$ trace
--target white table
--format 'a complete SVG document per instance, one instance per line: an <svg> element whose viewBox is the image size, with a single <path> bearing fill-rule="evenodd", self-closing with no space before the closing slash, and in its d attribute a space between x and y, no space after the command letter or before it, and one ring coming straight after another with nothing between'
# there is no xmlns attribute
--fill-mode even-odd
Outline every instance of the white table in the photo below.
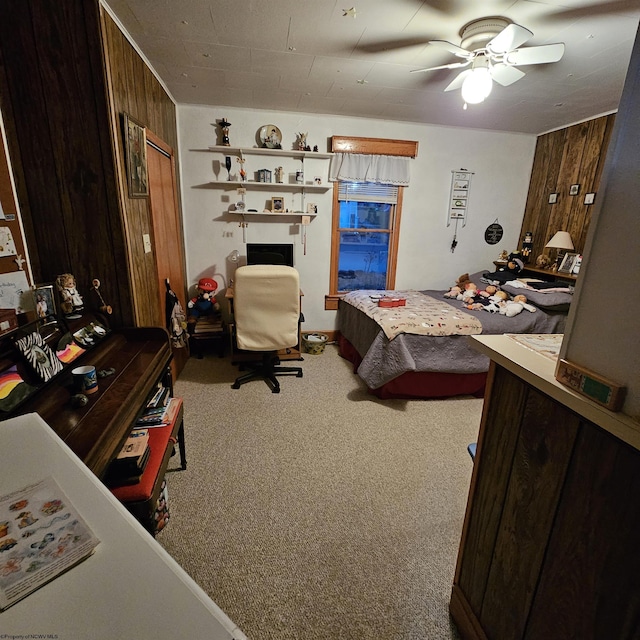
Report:
<svg viewBox="0 0 640 640"><path fill-rule="evenodd" d="M111 494L36 413L0 422L0 496L52 475L83 518L101 541L93 555L0 614L0 636L54 637L59 640L133 638L137 640L175 640L182 637L191 640L247 640L245 635Z"/></svg>

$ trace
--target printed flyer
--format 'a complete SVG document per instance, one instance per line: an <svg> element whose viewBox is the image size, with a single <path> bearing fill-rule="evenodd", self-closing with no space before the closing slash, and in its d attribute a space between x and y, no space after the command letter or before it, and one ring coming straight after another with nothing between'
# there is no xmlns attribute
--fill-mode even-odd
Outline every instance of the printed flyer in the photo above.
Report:
<svg viewBox="0 0 640 640"><path fill-rule="evenodd" d="M54 479L50 477L0 498L0 610L4 610L88 557L92 554L99 541L75 509Z"/></svg>

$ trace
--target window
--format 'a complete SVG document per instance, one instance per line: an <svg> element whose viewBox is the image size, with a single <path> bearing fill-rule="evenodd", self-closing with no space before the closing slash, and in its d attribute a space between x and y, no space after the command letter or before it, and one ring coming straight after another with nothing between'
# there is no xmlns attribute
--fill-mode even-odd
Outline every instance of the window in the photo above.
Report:
<svg viewBox="0 0 640 640"><path fill-rule="evenodd" d="M333 223L331 261L331 295L339 295L355 289L372 289L376 290L391 289L395 286L395 273L403 187L363 182L341 182L334 183Z"/></svg>
<svg viewBox="0 0 640 640"><path fill-rule="evenodd" d="M404 184L409 185L409 159L417 157L418 145L417 141L341 136L332 136L331 143L332 156L329 179L334 182L331 254L330 291L325 298L325 310L337 310L339 301L344 293L360 288L391 289L395 287L396 264Z"/></svg>

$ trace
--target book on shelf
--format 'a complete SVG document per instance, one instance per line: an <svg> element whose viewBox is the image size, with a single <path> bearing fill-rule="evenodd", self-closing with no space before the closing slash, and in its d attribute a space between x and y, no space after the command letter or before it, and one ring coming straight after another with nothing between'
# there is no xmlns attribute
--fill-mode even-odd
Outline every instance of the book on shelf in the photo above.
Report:
<svg viewBox="0 0 640 640"><path fill-rule="evenodd" d="M166 406L145 410L136 422L136 426L145 427L149 428L166 426L174 421L180 406L181 400L178 398L171 398L168 402Z"/></svg>
<svg viewBox="0 0 640 640"><path fill-rule="evenodd" d="M147 403L146 408L147 410L151 410L157 408L166 406L170 399L170 391L169 387L163 386L159 386L154 394Z"/></svg>
<svg viewBox="0 0 640 640"><path fill-rule="evenodd" d="M0 611L4 610L89 557L100 541L91 530L58 484L51 476L35 484L24 487L10 494L0 497L0 551L2 555L3 569L0 573Z"/></svg>

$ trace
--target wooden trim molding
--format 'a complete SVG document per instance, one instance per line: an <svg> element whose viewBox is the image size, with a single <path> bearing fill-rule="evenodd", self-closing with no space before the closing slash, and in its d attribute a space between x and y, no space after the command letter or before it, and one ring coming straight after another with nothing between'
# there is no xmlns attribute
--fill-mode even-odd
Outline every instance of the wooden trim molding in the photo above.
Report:
<svg viewBox="0 0 640 640"><path fill-rule="evenodd" d="M416 158L418 151L418 141L413 141L373 138L338 136L332 136L331 141L331 151L341 153L373 154L395 156L402 156Z"/></svg>
<svg viewBox="0 0 640 640"><path fill-rule="evenodd" d="M452 618L461 636L466 640L488 640L486 635L459 585L454 584L452 590L449 609Z"/></svg>

